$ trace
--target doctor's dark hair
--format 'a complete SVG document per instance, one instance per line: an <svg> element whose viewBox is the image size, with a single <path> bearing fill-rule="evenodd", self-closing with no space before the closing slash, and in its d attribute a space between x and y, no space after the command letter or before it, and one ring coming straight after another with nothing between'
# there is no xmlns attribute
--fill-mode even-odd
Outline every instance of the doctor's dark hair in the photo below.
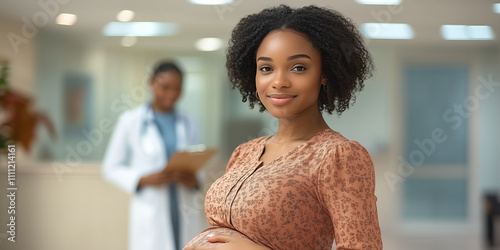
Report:
<svg viewBox="0 0 500 250"><path fill-rule="evenodd" d="M290 29L304 34L321 55L322 73L327 80L325 88L321 88L318 99L320 112L324 110L331 114L334 110L339 115L349 108L350 104L355 102L355 93L363 89L365 80L372 76L373 64L370 55L363 43L363 39L353 23L339 12L330 9L311 6L293 9L283 4L278 7L265 9L258 13L247 16L241 20L234 29L228 44L226 67L228 71L228 76L233 88L238 88L242 96L242 102L248 101L251 108L258 102L261 113L265 108L255 95L256 89L255 77L256 73L256 53L263 39L272 31Z"/></svg>
<svg viewBox="0 0 500 250"><path fill-rule="evenodd" d="M152 80L157 76L162 73L167 73L173 71L177 73L181 76L181 80L183 78L183 74L181 69L175 63L171 61L161 61L157 63L153 69L152 74L151 72L150 80Z"/></svg>

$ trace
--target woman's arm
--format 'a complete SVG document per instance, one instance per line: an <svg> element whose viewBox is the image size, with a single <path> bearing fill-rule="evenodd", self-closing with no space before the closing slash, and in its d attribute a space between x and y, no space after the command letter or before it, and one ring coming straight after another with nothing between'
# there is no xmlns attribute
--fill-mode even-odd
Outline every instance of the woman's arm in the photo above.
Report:
<svg viewBox="0 0 500 250"><path fill-rule="evenodd" d="M336 247L337 250L352 249L382 249L382 243L376 204L377 199L374 193L375 189L375 179L373 163L367 151L358 142L348 142L340 145L335 148L325 161L319 173L318 180L319 184L318 193L323 206L329 212L334 227Z"/></svg>

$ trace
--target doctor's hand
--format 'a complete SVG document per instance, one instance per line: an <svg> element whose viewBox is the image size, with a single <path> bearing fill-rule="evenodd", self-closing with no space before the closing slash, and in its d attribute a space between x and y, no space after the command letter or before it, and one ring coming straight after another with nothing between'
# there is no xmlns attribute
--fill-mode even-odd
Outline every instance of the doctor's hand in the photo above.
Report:
<svg viewBox="0 0 500 250"><path fill-rule="evenodd" d="M177 182L181 183L186 186L192 188L197 188L198 184L196 177L192 174L187 172L179 171L171 171L167 172L160 172L151 174L147 176L143 177L139 180L138 187L150 186L154 186L171 183Z"/></svg>
<svg viewBox="0 0 500 250"><path fill-rule="evenodd" d="M195 175L191 173L183 171L170 171L168 172L167 172L173 180L173 182L177 182L182 184L187 187L192 188L198 188L198 182Z"/></svg>

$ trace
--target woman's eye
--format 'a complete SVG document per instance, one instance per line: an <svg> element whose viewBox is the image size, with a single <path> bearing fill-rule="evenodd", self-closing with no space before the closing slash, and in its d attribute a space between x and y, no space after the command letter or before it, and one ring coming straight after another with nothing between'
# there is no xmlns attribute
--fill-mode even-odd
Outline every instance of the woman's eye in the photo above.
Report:
<svg viewBox="0 0 500 250"><path fill-rule="evenodd" d="M297 66L292 69L294 71L302 71L306 70L306 68L302 66Z"/></svg>
<svg viewBox="0 0 500 250"><path fill-rule="evenodd" d="M264 72L268 72L272 70L271 69L270 67L261 67L260 70Z"/></svg>

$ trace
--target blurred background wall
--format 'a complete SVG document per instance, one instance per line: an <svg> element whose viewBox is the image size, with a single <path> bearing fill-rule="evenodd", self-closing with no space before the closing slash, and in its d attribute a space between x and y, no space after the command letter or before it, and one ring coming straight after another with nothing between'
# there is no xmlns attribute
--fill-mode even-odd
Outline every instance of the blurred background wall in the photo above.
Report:
<svg viewBox="0 0 500 250"><path fill-rule="evenodd" d="M51 139L45 127L37 127L36 141L30 153L17 146L16 244L7 241L7 166L3 157L0 172L0 225L0 247L4 249L126 249L128 196L102 179L100 165L114 124L121 113L148 100L151 94L147 83L151 66L160 59L171 58L179 62L186 74L183 96L179 108L191 114L201 126L203 143L221 148L220 154L208 165L205 189L223 172L230 154L237 145L250 139L274 133L278 122L267 113L250 110L237 91L230 89L225 70L224 47L214 51L198 51L193 44L200 37L220 37L225 44L232 28L242 16L282 3L278 1L236 1L228 5L205 6L195 5L183 0L167 1L117 1L101 2L41 0L37 1L3 1L0 5L0 60L9 62L9 87L34 98L34 108L46 113L56 126L57 138ZM500 193L500 33L500 15L492 10L494 1L469 2L461 1L404 1L392 9L383 5L362 5L350 0L344 0L334 4L327 1L287 1L294 6L316 4L337 9L358 23L411 23L416 36L409 40L367 39L368 47L375 61L376 71L352 107L341 116L324 115L330 126L352 140L357 140L368 149L375 163L379 216L386 249L486 249L484 195ZM100 33L107 22L115 21L115 15L122 9L133 9L136 13L135 21L166 21L180 23L180 33L171 37L138 37L135 45L128 47L120 45L122 37L105 37ZM442 24L491 25L495 36L492 40L448 41L440 36L439 29ZM75 26L61 26L54 23L59 12L78 14ZM77 111L69 109L73 98L83 98ZM72 82L78 82L83 96L73 95ZM203 204L201 200L193 210L203 214ZM29 35L29 21L37 31ZM13 45L12 32L20 36Z"/></svg>

